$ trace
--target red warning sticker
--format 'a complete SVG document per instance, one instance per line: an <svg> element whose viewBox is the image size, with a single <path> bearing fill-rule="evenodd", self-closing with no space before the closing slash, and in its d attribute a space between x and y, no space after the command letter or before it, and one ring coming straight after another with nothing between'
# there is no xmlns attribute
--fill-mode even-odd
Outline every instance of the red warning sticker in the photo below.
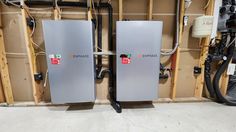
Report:
<svg viewBox="0 0 236 132"><path fill-rule="evenodd" d="M130 64L131 63L131 59L126 57L123 57L122 60L122 64Z"/></svg>
<svg viewBox="0 0 236 132"><path fill-rule="evenodd" d="M60 58L51 58L51 64L57 65L60 64Z"/></svg>
<svg viewBox="0 0 236 132"><path fill-rule="evenodd" d="M120 55L121 61L121 63L124 64L130 64L131 62L131 54L122 54Z"/></svg>

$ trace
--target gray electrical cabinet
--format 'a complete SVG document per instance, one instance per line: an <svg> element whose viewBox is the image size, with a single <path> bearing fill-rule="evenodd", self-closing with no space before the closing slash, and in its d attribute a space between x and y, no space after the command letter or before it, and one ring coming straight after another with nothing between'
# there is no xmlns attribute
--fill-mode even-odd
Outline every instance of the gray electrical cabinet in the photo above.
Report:
<svg viewBox="0 0 236 132"><path fill-rule="evenodd" d="M116 77L117 86L116 95L117 101L150 101L156 99L158 94L158 91L160 60L160 54L162 35L162 27L163 25L161 21L118 21L116 30L117 30L116 37L117 45L116 50L117 54L116 58L117 64L117 79Z"/></svg>
<svg viewBox="0 0 236 132"><path fill-rule="evenodd" d="M89 102L95 102L95 74L94 67L95 69L93 53L94 36L93 25L91 21L69 20L62 20L58 21L50 20L43 20L43 30L46 49L47 62L48 68L51 97L52 102L56 104L68 103Z"/></svg>

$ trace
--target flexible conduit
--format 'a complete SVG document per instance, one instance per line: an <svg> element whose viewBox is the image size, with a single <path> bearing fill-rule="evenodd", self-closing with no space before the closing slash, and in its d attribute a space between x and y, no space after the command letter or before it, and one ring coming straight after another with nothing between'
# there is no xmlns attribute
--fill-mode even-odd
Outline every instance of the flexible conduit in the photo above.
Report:
<svg viewBox="0 0 236 132"><path fill-rule="evenodd" d="M165 56L169 56L175 53L179 45L179 29L180 19L183 19L178 17L180 17L180 0L177 0L176 3L176 19L175 17L176 21L175 38L175 44L173 50L169 51L161 51L161 55Z"/></svg>
<svg viewBox="0 0 236 132"><path fill-rule="evenodd" d="M236 106L236 101L227 98L222 94L221 89L219 86L220 79L223 74L227 68L233 56L234 51L235 47L235 34L231 34L230 43L232 43L227 49L227 54L226 58L228 58L222 62L217 71L213 79L213 84L212 86L210 71L211 65L210 65L213 60L213 56L211 54L209 55L208 56L205 62L205 79L206 85L211 97L216 100L216 101L220 103L224 103L231 106ZM225 44L227 40L225 36L224 38L224 35L222 35L222 39L220 43L220 46L227 46ZM218 49L222 49L222 47L221 48Z"/></svg>
<svg viewBox="0 0 236 132"><path fill-rule="evenodd" d="M233 101L224 97L221 92L219 85L219 82L222 75L224 73L228 66L233 56L233 54L235 46L235 42L233 42L233 44L228 47L227 52L228 52L227 56L227 60L223 61L223 62L218 69L214 77L213 81L213 85L215 92L216 95L218 100L219 101L231 106L236 106L236 102ZM233 40L235 36L233 37L231 37L231 41L235 41Z"/></svg>

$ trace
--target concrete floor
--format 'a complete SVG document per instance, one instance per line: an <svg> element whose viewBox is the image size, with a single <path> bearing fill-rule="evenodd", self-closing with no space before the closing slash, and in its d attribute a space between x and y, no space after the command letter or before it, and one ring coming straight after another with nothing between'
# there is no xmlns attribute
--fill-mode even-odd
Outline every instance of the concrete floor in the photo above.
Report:
<svg viewBox="0 0 236 132"><path fill-rule="evenodd" d="M81 110L74 108L68 108L67 106L49 107L0 107L0 131L3 132L236 132L236 107L231 107L211 102L206 102L204 103L181 103L159 104L155 104L153 108L148 108L124 109L122 114L118 114L108 105L95 105L93 109Z"/></svg>

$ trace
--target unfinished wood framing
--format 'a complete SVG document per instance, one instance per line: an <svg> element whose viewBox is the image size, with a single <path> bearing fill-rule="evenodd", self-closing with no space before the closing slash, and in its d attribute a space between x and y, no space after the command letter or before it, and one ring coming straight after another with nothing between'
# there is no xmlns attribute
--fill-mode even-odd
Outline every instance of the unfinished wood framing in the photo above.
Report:
<svg viewBox="0 0 236 132"><path fill-rule="evenodd" d="M9 71L8 66L6 55L5 49L4 38L2 27L2 19L0 14L0 102L2 102L6 101L8 105L9 104L13 104L14 102L13 94L11 84ZM1 9L0 11L1 13Z"/></svg>
<svg viewBox="0 0 236 132"><path fill-rule="evenodd" d="M209 48L210 38L211 37L205 37L207 38L203 38L201 42L201 47L202 45L200 56L199 63L199 67L200 67L202 72L197 77L196 86L195 93L195 97L199 97L198 98L202 97L203 90L204 84L204 78L205 60L207 57ZM215 0L210 0L209 6L207 7L206 12L205 14L208 15L213 15L214 11L214 6Z"/></svg>
<svg viewBox="0 0 236 132"><path fill-rule="evenodd" d="M0 78L0 101L1 103L6 101L5 100L3 89L1 79L1 75ZM0 15L0 27L2 30L2 15ZM1 8L0 11L1 13Z"/></svg>
<svg viewBox="0 0 236 132"><path fill-rule="evenodd" d="M13 7L9 7L4 6L3 11L3 20L5 40L5 45L8 52L18 52L30 55L32 57L24 56L27 58L12 58L11 56L7 56L9 61L9 69L13 77L16 73L18 76L12 79L13 90L14 96L16 93L15 102L20 101L31 101L36 100L37 95L33 97L31 93L41 96L41 91L36 88L33 76L34 70L33 61L27 61L34 57L30 47L31 47L30 32L26 26L22 26L21 14L22 14L21 10ZM172 56L173 59L177 57L177 60L173 61L173 67L176 63L176 70L173 71L171 75L176 77L175 81L171 78L164 80L160 80L158 94L159 98L170 98L173 102L179 98L185 98L194 97L194 92L196 84L196 79L192 72L192 68L198 64L200 51L199 46L199 40L191 37L189 30L195 18L205 13L203 9L206 3L206 1L193 0L193 2L186 12L189 17L189 24L185 27L182 41L180 47L177 51L179 56ZM173 47L175 24L175 2L172 0L153 0L152 19L154 21L163 21L162 49L168 51ZM115 21L126 19L131 20L147 20L148 18L150 0L141 0L137 1L133 0L112 0L111 3L113 7L113 21L114 33L116 30ZM34 41L43 48L44 46L42 26L42 20L49 19L57 19L61 16L56 14L62 14L63 19L83 20L87 20L88 18L86 9L74 8L64 8L61 12L58 10L52 10L38 11L32 10L31 13L36 19L37 23L37 27L34 34ZM96 83L97 97L97 101L107 101L108 88L108 80L106 77L102 82ZM106 50L108 43L107 38L108 28L107 30L108 18L106 10L101 10L101 15L103 15L103 46ZM45 74L47 70L46 60L44 56L38 56L37 61L41 68L37 70ZM170 56L161 56L161 61L167 68L171 68L171 63ZM48 85L42 98L46 101L50 102L50 91ZM18 94L19 88L18 86L23 86L22 92ZM185 83L182 83L185 78L192 80ZM104 57L104 64L107 64L107 59ZM24 19L28 14L24 11ZM14 70L18 67L23 68L19 70ZM31 63L31 71L29 67L29 62ZM20 45L15 44L16 40ZM27 37L23 36L25 34L29 35ZM21 83L17 80L23 80ZM19 34L15 34L15 32L19 32ZM13 37L15 38L14 40L10 39ZM18 75L22 73L22 77ZM115 40L115 33L114 35L114 42ZM21 84L23 81L25 85ZM175 82L173 86L171 83Z"/></svg>
<svg viewBox="0 0 236 132"><path fill-rule="evenodd" d="M6 102L5 101L4 92L3 91L1 81L0 82L0 103Z"/></svg>
<svg viewBox="0 0 236 132"><path fill-rule="evenodd" d="M122 21L123 19L123 0L119 0L119 5L118 3L119 9L119 21Z"/></svg>
<svg viewBox="0 0 236 132"><path fill-rule="evenodd" d="M13 104L14 102L14 100L12 90L9 74L7 61L6 56L4 42L3 37L3 33L1 27L0 30L0 66L1 82L2 86L6 101L9 104ZM3 100L3 96L2 99L0 100Z"/></svg>
<svg viewBox="0 0 236 132"><path fill-rule="evenodd" d="M187 98L177 98L174 100L173 100L169 98L161 98L157 100L153 101L153 103L179 103L196 102L211 102L211 100L206 98L201 98L189 97ZM31 101L27 101L29 102L16 102L15 101L14 106L19 107L28 107L35 106L35 103ZM47 102L42 102L37 105L39 106L67 106L70 104L61 104L55 105L57 104L52 104L51 102L45 103ZM111 101L105 100L97 100L96 99L95 104L99 105L104 104L108 104L109 106L110 102ZM4 103L0 103L0 107L2 106L6 106L6 104Z"/></svg>
<svg viewBox="0 0 236 132"><path fill-rule="evenodd" d="M184 3L185 4L184 0L181 0L180 3L180 8L179 23L180 21L179 26L179 45L175 53L172 57L172 71L173 69L172 74L173 72L171 87L171 99L175 99L176 97L176 92L178 77L179 64L180 54L180 48L179 48L182 43L183 29L183 18L185 11L185 7Z"/></svg>
<svg viewBox="0 0 236 132"><path fill-rule="evenodd" d="M148 17L147 15L148 19L148 20L152 20L153 10L153 0L149 0L148 7Z"/></svg>
<svg viewBox="0 0 236 132"><path fill-rule="evenodd" d="M33 87L33 95L35 103L38 104L41 100L42 97L41 96L40 83L35 81L34 78L34 74L38 72L37 71L36 57L32 41L32 36L30 36L31 32L31 30L27 25L26 19L28 16L28 10L26 8L22 8L24 9L21 9L22 20L24 36L25 43L29 65L31 84L32 89Z"/></svg>

